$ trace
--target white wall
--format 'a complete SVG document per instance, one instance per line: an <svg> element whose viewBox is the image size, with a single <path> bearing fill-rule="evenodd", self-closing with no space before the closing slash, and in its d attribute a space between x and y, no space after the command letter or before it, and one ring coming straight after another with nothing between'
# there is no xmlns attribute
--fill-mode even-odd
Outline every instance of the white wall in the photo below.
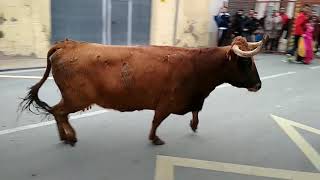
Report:
<svg viewBox="0 0 320 180"><path fill-rule="evenodd" d="M157 45L170 45L186 47L202 47L210 45L210 37L209 26L213 24L211 14L215 14L219 11L217 10L214 12L209 12L210 2L214 0L160 0L153 0L152 3L151 31L150 39L150 44ZM216 2L217 0L213 1Z"/></svg>
<svg viewBox="0 0 320 180"><path fill-rule="evenodd" d="M2 0L0 3L0 16L6 20L1 24L0 29L3 33L4 37L0 38L0 51L7 55L26 55L28 56L33 54L39 57L45 57L50 44L51 25L50 18L50 4L51 0Z"/></svg>

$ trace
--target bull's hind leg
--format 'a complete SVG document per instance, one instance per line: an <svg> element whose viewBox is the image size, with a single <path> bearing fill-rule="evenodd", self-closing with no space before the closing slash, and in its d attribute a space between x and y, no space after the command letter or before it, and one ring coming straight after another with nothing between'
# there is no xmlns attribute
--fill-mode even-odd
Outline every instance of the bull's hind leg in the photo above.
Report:
<svg viewBox="0 0 320 180"><path fill-rule="evenodd" d="M60 140L64 141L67 144L74 146L77 141L76 134L75 130L74 129L69 122L68 118L68 114L71 113L72 113L80 110L84 108L73 108L75 107L65 105L65 104L63 100L62 101L53 107L52 111L56 121L59 134L60 138Z"/></svg>
<svg viewBox="0 0 320 180"><path fill-rule="evenodd" d="M68 115L66 114L63 114L55 116L55 118L57 122L58 129L61 141L62 139L66 144L70 144L70 145L74 146L77 141L76 134L75 130L74 129L70 124L68 119Z"/></svg>
<svg viewBox="0 0 320 180"><path fill-rule="evenodd" d="M195 131L196 133L198 126L199 120L198 115L199 111L193 111L192 114L192 120L190 122L190 126L194 133Z"/></svg>
<svg viewBox="0 0 320 180"><path fill-rule="evenodd" d="M153 120L152 125L149 136L149 140L151 140L154 145L162 145L166 143L160 139L156 134L156 131L159 126L164 119L170 115L170 113L165 112L157 110L156 109L155 114Z"/></svg>

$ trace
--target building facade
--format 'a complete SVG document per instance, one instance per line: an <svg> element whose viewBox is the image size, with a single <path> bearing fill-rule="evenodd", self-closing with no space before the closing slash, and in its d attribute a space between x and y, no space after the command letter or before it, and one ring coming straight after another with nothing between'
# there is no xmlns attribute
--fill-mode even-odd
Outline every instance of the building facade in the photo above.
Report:
<svg viewBox="0 0 320 180"><path fill-rule="evenodd" d="M39 57L45 57L46 51L48 50L51 33L50 10L50 0L44 0L2 0L0 3L0 51L5 54L10 55L24 55L28 56L33 55Z"/></svg>
<svg viewBox="0 0 320 180"><path fill-rule="evenodd" d="M126 45L148 44L161 45L170 45L184 47L199 47L216 45L217 33L217 28L213 18L218 12L223 5L228 5L231 14L240 9L247 11L254 8L258 13L261 18L267 10L278 9L282 6L287 7L287 12L290 17L294 17L294 13L298 6L304 3L310 4L320 11L319 4L319 0L196 0L89 0L40 0L4 0L0 2L0 52L9 55L24 55L28 56L33 55L37 57L45 57L48 50L53 43L66 38L105 44Z"/></svg>
<svg viewBox="0 0 320 180"><path fill-rule="evenodd" d="M0 51L7 55L34 55L37 57L45 57L47 51L52 43L66 38L107 44L126 45L146 44L165 45L171 45L187 47L196 47L209 45L216 37L211 35L215 30L212 17L217 12L223 1L209 0L199 0L196 4L194 0L89 0L43 0L39 1L35 0L8 0L4 1L0 1Z"/></svg>

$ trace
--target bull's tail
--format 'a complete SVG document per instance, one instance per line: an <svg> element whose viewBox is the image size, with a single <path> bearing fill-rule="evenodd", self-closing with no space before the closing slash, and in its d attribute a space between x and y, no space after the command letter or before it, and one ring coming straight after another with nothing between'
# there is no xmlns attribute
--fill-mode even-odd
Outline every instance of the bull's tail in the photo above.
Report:
<svg viewBox="0 0 320 180"><path fill-rule="evenodd" d="M30 89L26 97L24 98L23 99L19 106L20 110L23 111L27 109L31 112L35 114L43 114L47 116L48 115L52 114L52 108L45 102L39 99L38 94L39 90L44 83L47 79L50 73L51 67L51 65L50 56L55 53L58 48L54 47L50 49L47 54L47 65L46 70L41 80L37 83L31 87L28 89ZM36 111L36 112L32 109L31 108L32 105Z"/></svg>

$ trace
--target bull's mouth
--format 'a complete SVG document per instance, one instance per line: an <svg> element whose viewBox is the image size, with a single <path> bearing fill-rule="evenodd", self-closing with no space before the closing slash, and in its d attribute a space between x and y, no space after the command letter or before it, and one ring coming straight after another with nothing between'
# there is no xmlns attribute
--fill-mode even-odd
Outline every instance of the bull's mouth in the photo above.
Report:
<svg viewBox="0 0 320 180"><path fill-rule="evenodd" d="M252 92L256 92L259 91L259 88L254 87L252 88L248 88L247 87L248 91Z"/></svg>
<svg viewBox="0 0 320 180"><path fill-rule="evenodd" d="M261 88L261 83L259 83L254 86L246 89L248 89L248 91L252 92L256 92L260 90Z"/></svg>

